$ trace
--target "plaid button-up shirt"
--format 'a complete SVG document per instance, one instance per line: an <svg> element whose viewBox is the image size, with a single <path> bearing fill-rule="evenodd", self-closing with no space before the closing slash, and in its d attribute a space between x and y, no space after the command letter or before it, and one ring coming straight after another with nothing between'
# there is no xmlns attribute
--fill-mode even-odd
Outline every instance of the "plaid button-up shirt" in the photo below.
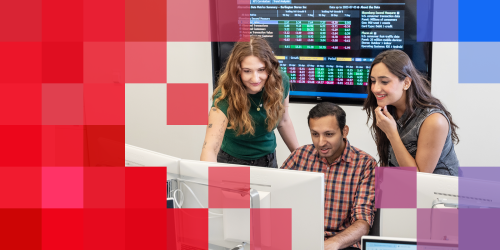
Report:
<svg viewBox="0 0 500 250"><path fill-rule="evenodd" d="M319 156L317 151L313 144L303 146L295 150L287 159L283 164L281 168L295 170L324 173L325 177L325 199L324 222L324 232L325 240L346 229L357 220L363 220L369 223L371 228L373 222L375 211L375 169L377 165L376 161L373 157L361 150L350 145L349 141L345 139L346 145L342 155L330 165L325 158ZM360 249L360 241L352 246Z"/></svg>

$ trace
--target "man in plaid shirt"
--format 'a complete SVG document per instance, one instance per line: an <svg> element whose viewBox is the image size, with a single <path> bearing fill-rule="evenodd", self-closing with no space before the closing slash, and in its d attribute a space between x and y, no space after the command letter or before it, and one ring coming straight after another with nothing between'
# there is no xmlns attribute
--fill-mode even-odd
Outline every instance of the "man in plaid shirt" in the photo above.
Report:
<svg viewBox="0 0 500 250"><path fill-rule="evenodd" d="M308 121L313 144L303 146L296 149L287 159L281 168L286 169L325 173L325 201L324 222L325 250L350 249L360 249L360 240L362 235L367 235L372 225L375 212L375 169L377 165L376 160L371 156L358 148L351 146L346 137L349 131L346 121L346 115L343 109L332 103L324 102L317 105L309 112Z"/></svg>

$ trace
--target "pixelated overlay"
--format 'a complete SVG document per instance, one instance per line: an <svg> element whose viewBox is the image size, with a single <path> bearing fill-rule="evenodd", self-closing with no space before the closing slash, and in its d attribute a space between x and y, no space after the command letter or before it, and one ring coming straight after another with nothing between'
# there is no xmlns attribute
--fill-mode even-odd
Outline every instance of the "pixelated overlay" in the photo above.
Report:
<svg viewBox="0 0 500 250"><path fill-rule="evenodd" d="M417 0L417 42L445 42L449 41L451 42L458 41L458 7L460 1L454 0Z"/></svg>
<svg viewBox="0 0 500 250"><path fill-rule="evenodd" d="M242 40L248 41L250 32L249 28L247 29L250 19L250 0L212 0L208 1L200 0L189 1L175 0L167 0L167 41L172 42L234 42ZM184 14L189 10L189 15Z"/></svg>
<svg viewBox="0 0 500 250"><path fill-rule="evenodd" d="M459 45L459 83L500 83L500 79L490 72L497 72L499 68L496 60L500 55L500 42L460 42Z"/></svg>
<svg viewBox="0 0 500 250"><path fill-rule="evenodd" d="M42 79L42 42L0 42L0 53L1 57L0 72L0 84L7 84L32 83L30 84L40 83Z"/></svg>
<svg viewBox="0 0 500 250"><path fill-rule="evenodd" d="M0 125L0 139L1 137L3 146L0 152L0 167L6 166L7 167L26 167L41 166L41 153L42 125Z"/></svg>
<svg viewBox="0 0 500 250"><path fill-rule="evenodd" d="M292 209L268 209L262 208L260 209L250 209L251 222L250 220L251 227L250 236L251 248L249 249L255 250L259 249L264 250L285 250L292 249Z"/></svg>
<svg viewBox="0 0 500 250"><path fill-rule="evenodd" d="M85 42L125 42L125 0L109 0L105 1L95 0L83 0L83 37Z"/></svg>
<svg viewBox="0 0 500 250"><path fill-rule="evenodd" d="M417 41L422 42L500 42L500 34L491 31L496 30L496 14L495 10L500 7L500 2L493 0L485 0L481 1L467 0L417 0ZM473 13L481 13L481 22L472 22L470 18Z"/></svg>
<svg viewBox="0 0 500 250"><path fill-rule="evenodd" d="M416 196L417 180L417 171L416 167L380 167L376 169L376 196L375 204L376 208L416 208L416 204L417 200Z"/></svg>
<svg viewBox="0 0 500 250"><path fill-rule="evenodd" d="M160 191L141 197L140 193L160 186L164 174L146 170L128 176L123 164L124 124L121 120L124 116L123 91L112 84L137 83L166 83L166 40L171 41L238 41L247 37L244 28L246 20L238 18L248 10L237 6L243 1L217 0L187 7L198 12L197 19L209 21L197 24L195 18L186 21L180 15L188 2L175 0L142 2L135 0L88 1L32 0L0 2L0 91L2 107L0 122L0 135L5 146L1 150L0 177L0 249L135 249L142 247L150 249L178 246L208 248L208 209L164 209L160 204L165 196L163 182ZM458 6L449 0L438 0L433 2L432 29L425 28L428 23L418 24L425 29L424 39L431 41L459 41L459 83L498 83L491 74L469 72L496 72L496 62L490 61L497 56L500 33L496 32L495 12L500 3L492 0L485 1L459 0ZM459 236L461 249L496 248L496 231L494 227L500 220L498 207L487 200L496 200L494 190L498 167L485 170L464 170L460 180ZM281 211L275 215L273 209L252 212L253 227L260 223L264 234L270 230L272 246L291 246L291 211ZM453 239L454 232L442 223L456 223L450 209L432 211L432 232L423 230L428 226L423 223L422 237ZM413 192L411 183L393 183L393 177L411 181L410 171L389 173L378 194L389 199L379 206L393 205L394 184L406 195ZM202 124L207 121L208 85L207 92L199 95L207 99L191 104L194 116L201 119L192 121L179 115L179 123ZM50 93L42 91L59 84L64 85L85 86L87 98L83 123L78 120L80 107L78 103L80 96L74 88L55 88ZM80 170L83 170L83 210L80 206L79 190ZM481 13L480 23L470 21L470 13ZM207 10L223 13L216 22L212 22L213 16ZM428 217L428 209L418 213L420 218ZM412 208L411 199L403 199L405 206ZM44 182L52 185L43 190ZM466 178L481 179L478 183ZM45 167L52 170L43 175ZM419 0L419 4L425 5L427 1ZM126 47L121 55L119 48ZM267 217L271 220L255 220Z"/></svg>
<svg viewBox="0 0 500 250"><path fill-rule="evenodd" d="M0 209L0 221L2 221L2 225L0 227L0 249L30 249L36 250L41 249L42 233L41 221L42 219L42 209L38 208L32 208L30 209Z"/></svg>
<svg viewBox="0 0 500 250"><path fill-rule="evenodd" d="M84 126L72 125L44 125L42 128L42 143L41 156L42 166L71 166L80 167L84 165L83 159L84 157Z"/></svg>
<svg viewBox="0 0 500 250"><path fill-rule="evenodd" d="M70 1L60 0L43 0L42 11L42 40L48 42L83 42L83 0L74 0Z"/></svg>
<svg viewBox="0 0 500 250"><path fill-rule="evenodd" d="M78 250L83 250L83 219L83 209L42 209L41 222L42 249L61 250L71 249Z"/></svg>
<svg viewBox="0 0 500 250"><path fill-rule="evenodd" d="M42 208L83 208L83 167L42 167Z"/></svg>
<svg viewBox="0 0 500 250"><path fill-rule="evenodd" d="M127 167L125 170L125 208L149 209L147 208L156 209L166 209L165 199L166 199L166 167ZM166 217L166 214L162 215Z"/></svg>
<svg viewBox="0 0 500 250"><path fill-rule="evenodd" d="M83 83L83 42L42 42L42 83L63 83L67 84L72 83Z"/></svg>
<svg viewBox="0 0 500 250"><path fill-rule="evenodd" d="M125 250L142 249L172 249L167 247L167 228L169 221L167 218L167 212L165 207L159 209L129 208L125 209Z"/></svg>
<svg viewBox="0 0 500 250"><path fill-rule="evenodd" d="M0 42L40 42L42 38L42 0L21 0L17 1L0 1Z"/></svg>
<svg viewBox="0 0 500 250"><path fill-rule="evenodd" d="M495 238L495 229L491 226L500 222L500 204L498 201L500 195L498 191L500 188L500 167L460 167L458 205L459 203L459 233L460 249L490 248L491 249L496 248L497 244ZM484 224L485 220L489 223Z"/></svg>
<svg viewBox="0 0 500 250"><path fill-rule="evenodd" d="M12 167L2 166L0 169L0 211L7 208L18 209L34 209L41 208L42 200L42 171L41 167ZM3 224L0 228L3 228Z"/></svg>
<svg viewBox="0 0 500 250"><path fill-rule="evenodd" d="M125 42L125 83L166 83L167 76L166 53L167 47L167 42Z"/></svg>
<svg viewBox="0 0 500 250"><path fill-rule="evenodd" d="M453 244L458 244L459 228L459 209L455 208L447 208L443 206L439 207L431 208L421 208L417 209L417 249L428 249L431 247L439 247L446 243Z"/></svg>
<svg viewBox="0 0 500 250"><path fill-rule="evenodd" d="M84 117L84 88L83 84L42 84L41 87L42 92L41 95L42 99L41 102L42 106L41 110L42 114L41 121L43 125L83 125Z"/></svg>
<svg viewBox="0 0 500 250"><path fill-rule="evenodd" d="M251 199L250 194L250 167L210 167L208 170L209 181L208 196L208 204L209 208L250 208L250 203Z"/></svg>
<svg viewBox="0 0 500 250"><path fill-rule="evenodd" d="M107 125L111 125L107 129L116 130L117 135L116 140L118 142L124 141L124 135L119 133L124 129L125 121L125 111L124 107L125 99L125 83L102 83L100 84L84 84L83 92L84 96L83 100L84 104L84 123L87 125L94 125L103 128ZM117 143L115 147L119 147ZM119 135L122 138L118 138Z"/></svg>
<svg viewBox="0 0 500 250"><path fill-rule="evenodd" d="M125 209L102 209L83 209L83 249L96 249L100 250L111 249L125 249L125 245L126 241L125 237L126 227L126 216Z"/></svg>
<svg viewBox="0 0 500 250"><path fill-rule="evenodd" d="M117 84L125 82L125 42L85 42L83 45L83 65L84 71L83 75L84 83L103 84L103 83L108 84L113 83Z"/></svg>
<svg viewBox="0 0 500 250"><path fill-rule="evenodd" d="M42 120L42 109L40 108L42 100L42 84L27 83L25 84L15 83L5 83L0 85L0 104L2 108L0 112L0 125L30 125L37 126L41 124Z"/></svg>
<svg viewBox="0 0 500 250"><path fill-rule="evenodd" d="M167 213L168 223L172 223L174 225L169 225L167 229L168 238L167 249L193 249L208 250L208 237L209 233L208 228L208 209L198 208L182 208L180 209L167 209Z"/></svg>
<svg viewBox="0 0 500 250"><path fill-rule="evenodd" d="M208 84L181 84L167 83L167 125L207 125L208 117L208 109L209 99L208 92L209 94Z"/></svg>
<svg viewBox="0 0 500 250"><path fill-rule="evenodd" d="M125 0L125 41L159 41L163 42L166 41L167 25L167 2L164 0L152 0L148 1L134 0ZM191 16L189 14L185 16Z"/></svg>
<svg viewBox="0 0 500 250"><path fill-rule="evenodd" d="M125 125L86 125L84 128L84 166L101 167L115 167L119 166L123 167L124 165L125 154L124 149L125 140L124 136L125 132Z"/></svg>
<svg viewBox="0 0 500 250"><path fill-rule="evenodd" d="M113 209L117 208L121 209L125 208L125 167L84 167L84 209Z"/></svg>
<svg viewBox="0 0 500 250"><path fill-rule="evenodd" d="M497 23L497 11L500 7L500 2L493 0L483 0L479 1L471 0L458 0L458 22L459 42L500 42L500 33L492 31L498 30ZM475 23L470 21L470 18L473 13L481 13L481 19L480 23Z"/></svg>

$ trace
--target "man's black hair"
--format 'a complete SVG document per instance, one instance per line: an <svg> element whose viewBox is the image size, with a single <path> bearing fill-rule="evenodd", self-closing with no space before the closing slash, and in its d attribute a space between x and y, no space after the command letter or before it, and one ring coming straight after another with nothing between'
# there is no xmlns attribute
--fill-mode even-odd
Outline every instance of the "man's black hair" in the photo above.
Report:
<svg viewBox="0 0 500 250"><path fill-rule="evenodd" d="M333 103L329 102L321 102L311 109L308 116L308 126L309 124L310 119L319 118L327 116L334 116L337 120L340 129L342 134L346 123L346 114L344 110L339 106Z"/></svg>

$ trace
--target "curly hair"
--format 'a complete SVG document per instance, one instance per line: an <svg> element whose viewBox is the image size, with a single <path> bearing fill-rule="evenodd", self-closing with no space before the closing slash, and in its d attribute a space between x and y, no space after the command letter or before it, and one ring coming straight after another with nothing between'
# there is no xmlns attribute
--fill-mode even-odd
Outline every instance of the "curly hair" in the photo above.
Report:
<svg viewBox="0 0 500 250"><path fill-rule="evenodd" d="M237 42L233 48L221 75L218 81L218 86L214 91L213 97L215 108L221 100L227 99L228 105L227 113L229 125L228 129L233 129L238 135L247 134L255 135L254 121L249 113L251 105L249 97L246 88L241 79L241 64L244 59L249 56L254 56L264 63L268 75L264 87L263 100L264 108L267 114L266 122L268 132L272 131L281 118L284 112L284 106L282 102L284 87L283 89L282 79L279 62L275 57L271 48L267 42L262 37L252 36L249 41L241 42Z"/></svg>

